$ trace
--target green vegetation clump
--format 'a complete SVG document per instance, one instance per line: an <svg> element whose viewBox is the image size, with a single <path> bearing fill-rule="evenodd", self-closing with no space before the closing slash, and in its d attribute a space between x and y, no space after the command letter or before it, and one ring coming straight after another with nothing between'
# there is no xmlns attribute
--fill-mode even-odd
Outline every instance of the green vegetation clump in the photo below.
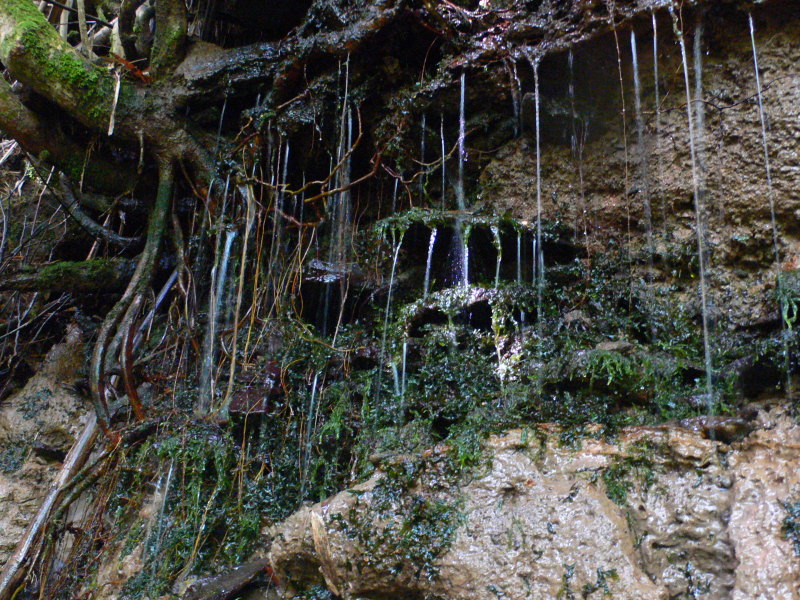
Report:
<svg viewBox="0 0 800 600"><path fill-rule="evenodd" d="M792 502L784 502L783 506L787 514L782 523L781 531L784 538L791 542L796 555L800 557L800 500Z"/></svg>
<svg viewBox="0 0 800 600"><path fill-rule="evenodd" d="M627 449L627 454L615 458L609 467L605 469L602 476L607 496L615 503L622 506L626 504L629 491L637 483L644 492L651 487L655 481L656 473L652 457L654 449L648 441L633 443Z"/></svg>

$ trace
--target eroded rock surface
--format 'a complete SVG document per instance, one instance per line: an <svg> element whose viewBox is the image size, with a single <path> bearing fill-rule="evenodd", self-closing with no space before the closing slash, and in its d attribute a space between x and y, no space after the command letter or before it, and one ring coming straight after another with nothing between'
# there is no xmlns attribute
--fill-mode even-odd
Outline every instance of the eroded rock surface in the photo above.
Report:
<svg viewBox="0 0 800 600"><path fill-rule="evenodd" d="M603 597L642 599L702 597L712 599L800 599L800 561L781 529L787 515L785 504L800 495L800 426L778 408L758 413L755 430L742 440L729 445L678 425L624 430L615 443L588 437L577 449L561 445L559 432L544 427L536 431L515 431L489 440L490 466L450 488L442 482L445 449L430 454L414 473L402 496L386 500L387 481L409 473L403 458L382 467L369 481L297 513L272 532L271 560L277 575L291 590L322 583L343 598L407 598L440 597L452 600ZM424 513L435 518L452 518L455 527L447 545L409 554L408 544ZM436 506L445 500L457 507L458 516L411 510L407 507Z"/></svg>
<svg viewBox="0 0 800 600"><path fill-rule="evenodd" d="M80 396L72 386L80 375L83 358L83 345L79 328L69 328L65 340L51 349L37 372L20 391L0 404L0 566L5 562L38 509L51 481L56 474L60 465L59 458L66 454L85 425L89 407L85 399Z"/></svg>

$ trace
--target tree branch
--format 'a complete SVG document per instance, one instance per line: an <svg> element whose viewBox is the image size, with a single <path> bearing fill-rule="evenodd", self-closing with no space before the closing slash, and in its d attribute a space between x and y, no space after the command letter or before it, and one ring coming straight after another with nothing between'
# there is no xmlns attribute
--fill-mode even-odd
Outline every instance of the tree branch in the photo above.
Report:
<svg viewBox="0 0 800 600"><path fill-rule="evenodd" d="M142 242L142 237L128 237L122 236L102 226L92 219L83 211L70 186L67 178L63 174L61 177L61 186L64 196L56 194L59 202L73 219L88 232L97 238L101 239L111 245L123 248L128 248L138 245Z"/></svg>
<svg viewBox="0 0 800 600"><path fill-rule="evenodd" d="M12 75L44 97L63 109L83 125L102 132L108 128L115 86L114 78L106 70L95 66L78 53L62 39L31 0L4 0L0 5L0 59ZM137 100L137 91L129 84L123 81L116 113L116 121L122 125L134 110ZM136 140L136 131L119 125L117 131L132 140Z"/></svg>
<svg viewBox="0 0 800 600"><path fill-rule="evenodd" d="M130 259L96 259L78 262L66 261L28 267L16 274L0 280L0 290L31 291L38 291L60 293L84 293L117 292L123 290L130 280L135 268L135 261Z"/></svg>
<svg viewBox="0 0 800 600"><path fill-rule="evenodd" d="M38 115L25 107L6 81L0 78L0 129L18 142L25 151L48 163L55 165L59 170L67 174L74 181L82 181L91 187L113 194L117 194L129 190L134 186L137 176L135 168L131 165L109 163L95 158L87 159L85 150L65 135L58 124L45 121Z"/></svg>
<svg viewBox="0 0 800 600"><path fill-rule="evenodd" d="M173 71L176 66L182 61L185 54L185 48L187 28L187 14L184 0L160 0L155 4L156 26L153 47L151 53L150 70L152 77L157 78Z"/></svg>

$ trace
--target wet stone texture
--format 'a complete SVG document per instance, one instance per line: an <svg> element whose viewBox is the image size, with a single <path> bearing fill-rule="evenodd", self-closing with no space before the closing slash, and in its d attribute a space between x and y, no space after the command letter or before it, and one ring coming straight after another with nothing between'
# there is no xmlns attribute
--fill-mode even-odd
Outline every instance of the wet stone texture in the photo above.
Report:
<svg viewBox="0 0 800 600"><path fill-rule="evenodd" d="M402 544L403 526L396 529L398 537L385 539L386 518L371 511L370 496L386 475L380 470L368 482L301 511L270 532L273 541L271 559L277 574L290 591L321 583L345 598L408 598L441 597L449 600L606 597L638 599L682 598L790 600L800 598L800 560L781 530L787 514L784 503L800 492L800 427L778 408L758 413L755 430L741 441L730 444L708 439L704 433L676 426L626 429L614 443L587 437L577 449L563 446L555 430L515 431L490 439L491 465L453 493L461 500L459 524L449 546L434 560L434 569L418 572L413 565L399 565L395 571L368 560L370 526L390 552L392 544ZM436 493L418 482L407 491L420 501ZM343 521L368 524L363 531L340 527Z"/></svg>
<svg viewBox="0 0 800 600"><path fill-rule="evenodd" d="M611 35L588 46L574 49L574 107L568 93L569 70L565 53L547 58L542 65L543 91L541 102L542 137L541 158L543 218L574 225L591 256L604 252L607 239L628 236L633 247L643 247L646 239L645 195L650 199L655 250L656 281L686 280L696 268L690 265L697 247L689 132L681 55L668 13L659 11L659 105L656 109L651 25L644 21L637 26L644 145L639 144L634 112L634 90L628 31L619 33L626 105L622 106L614 40ZM800 238L797 226L800 207L798 146L800 82L796 69L800 56L800 11L795 3L775 3L771 9L754 12L772 188L767 181L749 28L745 11L710 11L702 37L702 87L704 127L696 127L697 172L708 257L709 289L721 319L742 327L773 317L776 272L800 268ZM480 175L479 198L494 210L532 221L536 218L536 153L533 94L527 92L523 103L525 132L497 150ZM688 25L686 38L692 94L695 94L692 29ZM776 268L770 205L772 198L778 230L780 268ZM623 129L622 113L628 117Z"/></svg>
<svg viewBox="0 0 800 600"><path fill-rule="evenodd" d="M0 567L5 562L38 510L51 482L59 470L61 462L82 430L89 408L88 402L75 391L73 385L80 376L83 358L83 345L80 331L76 328L69 328L65 341L51 348L37 372L22 389L0 405Z"/></svg>

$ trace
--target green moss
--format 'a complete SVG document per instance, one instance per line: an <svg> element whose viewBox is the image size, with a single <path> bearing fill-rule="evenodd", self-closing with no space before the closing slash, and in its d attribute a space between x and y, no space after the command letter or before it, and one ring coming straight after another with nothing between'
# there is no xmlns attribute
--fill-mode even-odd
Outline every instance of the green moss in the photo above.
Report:
<svg viewBox="0 0 800 600"><path fill-rule="evenodd" d="M784 538L792 543L795 554L800 557L800 500L795 501L784 502L783 506L787 514L782 523L781 532Z"/></svg>
<svg viewBox="0 0 800 600"><path fill-rule="evenodd" d="M621 506L626 504L629 491L637 484L644 492L654 484L656 475L652 455L654 448L648 441L633 443L626 450L626 454L616 457L611 464L603 473L602 478L605 485L607 495L612 501Z"/></svg>
<svg viewBox="0 0 800 600"><path fill-rule="evenodd" d="M0 449L0 473L7 474L14 473L22 467L29 450L27 444L14 444L4 448Z"/></svg>

